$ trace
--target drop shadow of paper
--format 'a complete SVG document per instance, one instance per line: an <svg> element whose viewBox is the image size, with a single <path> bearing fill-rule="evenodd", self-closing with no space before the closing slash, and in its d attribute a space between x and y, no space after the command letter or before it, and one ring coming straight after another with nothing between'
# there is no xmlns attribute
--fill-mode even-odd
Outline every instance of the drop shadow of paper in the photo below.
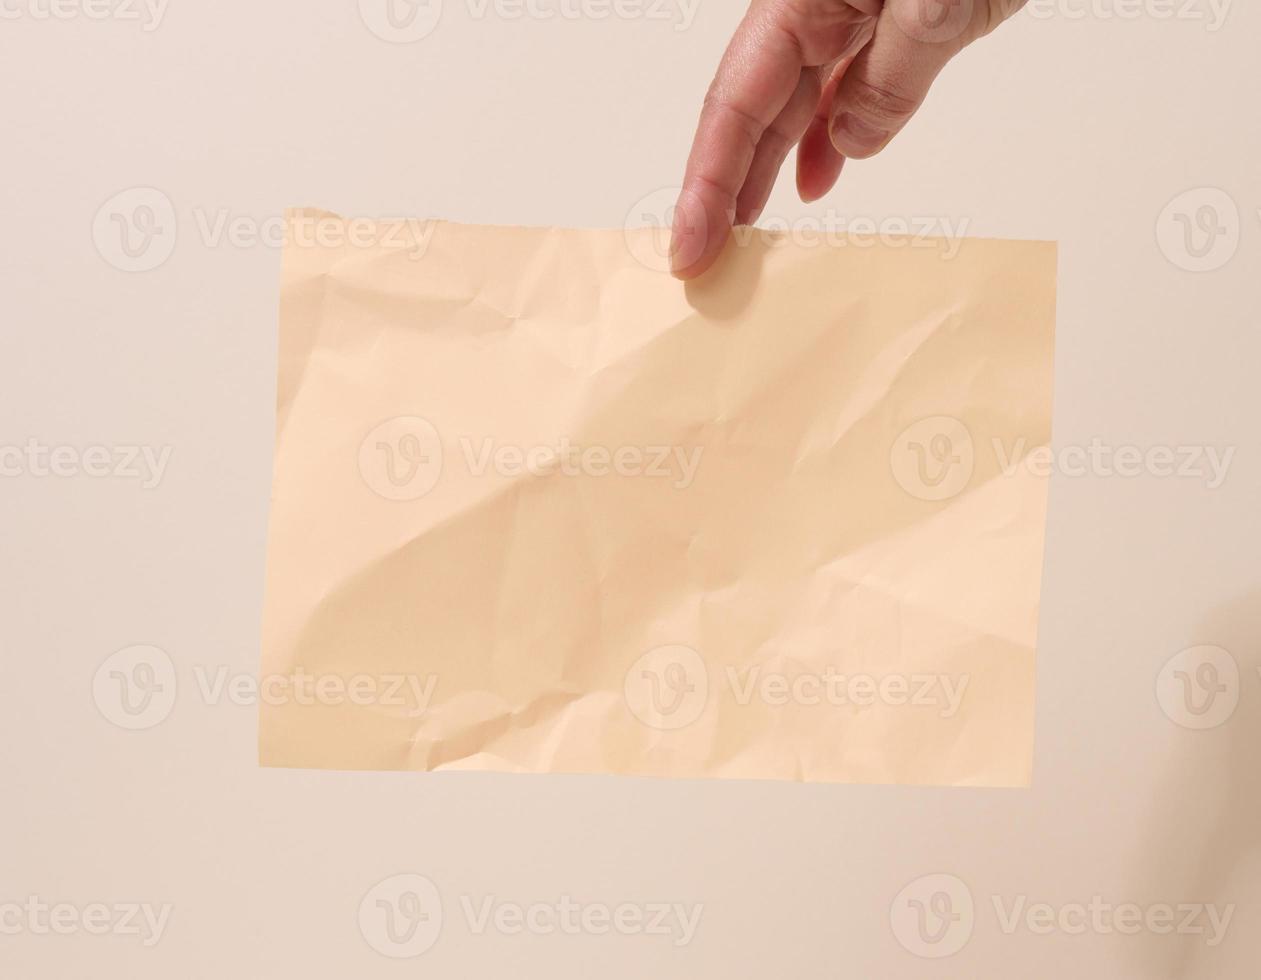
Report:
<svg viewBox="0 0 1261 980"><path fill-rule="evenodd" d="M736 229L713 266L701 276L685 283L685 293L688 303L701 314L716 320L729 320L738 316L746 309L756 290L763 273L768 252L784 235L751 226Z"/></svg>
<svg viewBox="0 0 1261 980"><path fill-rule="evenodd" d="M1240 700L1232 716L1218 728L1204 731L1180 729L1179 749L1155 799L1145 845L1140 852L1145 861L1135 872L1133 896L1147 895L1160 902L1230 904L1223 899L1235 865L1261 846L1261 768L1257 763L1261 745L1261 693L1258 689L1261 642L1261 595L1253 595L1220 608L1204 620L1195 642L1220 646L1231 652L1239 666ZM1205 947L1205 935L1178 934L1160 942L1142 945L1142 976L1167 978L1224 977L1211 966L1215 951ZM1237 909L1226 934L1244 928ZM1160 720L1175 726L1161 714Z"/></svg>

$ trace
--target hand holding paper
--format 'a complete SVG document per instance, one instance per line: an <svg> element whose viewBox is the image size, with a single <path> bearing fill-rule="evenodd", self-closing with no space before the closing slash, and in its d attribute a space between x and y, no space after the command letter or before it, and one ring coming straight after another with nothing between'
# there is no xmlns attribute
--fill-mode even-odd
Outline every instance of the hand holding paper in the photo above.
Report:
<svg viewBox="0 0 1261 980"><path fill-rule="evenodd" d="M951 57L1022 7L1024 0L754 0L723 58L704 105L673 221L672 270L682 278L693 278L708 269L724 246L732 225L752 224L764 207L788 152L797 144L797 185L803 201L821 198L836 182L846 157L863 158L876 154L903 128L925 98L934 79Z"/></svg>

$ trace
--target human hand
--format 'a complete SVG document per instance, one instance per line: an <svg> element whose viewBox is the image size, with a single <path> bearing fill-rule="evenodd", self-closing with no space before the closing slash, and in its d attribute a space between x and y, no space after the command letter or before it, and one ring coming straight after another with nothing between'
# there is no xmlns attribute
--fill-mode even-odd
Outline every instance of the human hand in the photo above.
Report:
<svg viewBox="0 0 1261 980"><path fill-rule="evenodd" d="M822 197L836 182L846 157L867 158L879 152L905 125L923 101L934 79L950 58L1018 10L1026 0L754 0L723 57L704 104L674 216L671 238L671 269L678 278L691 279L710 267L735 225L752 223L765 205L787 153L797 144L797 188L804 202Z"/></svg>

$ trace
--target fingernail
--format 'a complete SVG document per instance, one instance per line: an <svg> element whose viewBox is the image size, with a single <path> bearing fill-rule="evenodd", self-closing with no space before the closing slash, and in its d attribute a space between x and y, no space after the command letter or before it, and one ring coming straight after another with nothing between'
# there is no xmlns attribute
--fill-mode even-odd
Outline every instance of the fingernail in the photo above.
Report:
<svg viewBox="0 0 1261 980"><path fill-rule="evenodd" d="M830 127L830 134L834 147L846 156L859 158L871 155L880 150L889 137L889 133L872 126L859 117L847 112L835 116Z"/></svg>

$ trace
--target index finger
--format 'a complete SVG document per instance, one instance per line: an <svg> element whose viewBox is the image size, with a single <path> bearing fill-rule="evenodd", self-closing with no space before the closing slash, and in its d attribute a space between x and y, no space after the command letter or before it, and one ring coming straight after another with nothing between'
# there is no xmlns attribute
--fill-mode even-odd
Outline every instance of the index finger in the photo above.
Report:
<svg viewBox="0 0 1261 980"><path fill-rule="evenodd" d="M722 59L704 103L672 223L671 246L671 272L682 279L694 278L710 266L726 241L734 221L736 201L747 175L760 139L794 93L803 67L801 48L793 35L775 20L769 6L757 6L745 16Z"/></svg>

